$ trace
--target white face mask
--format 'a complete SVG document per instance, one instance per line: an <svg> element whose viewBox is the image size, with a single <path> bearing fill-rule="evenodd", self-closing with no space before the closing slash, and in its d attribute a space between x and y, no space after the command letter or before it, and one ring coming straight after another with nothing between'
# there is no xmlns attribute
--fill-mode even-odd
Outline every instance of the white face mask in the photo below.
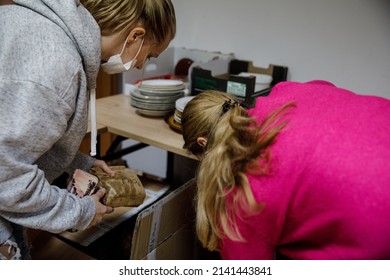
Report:
<svg viewBox="0 0 390 280"><path fill-rule="evenodd" d="M134 68L135 65L137 61L136 59L141 50L144 40L143 38L139 49L137 53L133 59L128 62L124 64L122 61L121 56L125 48L127 41L124 44L120 54L115 55L110 57L108 61L105 63L101 64L102 69L107 73L109 74L113 74L122 73Z"/></svg>

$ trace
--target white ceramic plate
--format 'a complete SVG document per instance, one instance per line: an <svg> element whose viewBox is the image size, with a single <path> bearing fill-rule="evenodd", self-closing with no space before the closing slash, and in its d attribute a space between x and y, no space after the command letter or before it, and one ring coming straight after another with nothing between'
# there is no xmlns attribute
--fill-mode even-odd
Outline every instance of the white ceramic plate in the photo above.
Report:
<svg viewBox="0 0 390 280"><path fill-rule="evenodd" d="M172 110L166 111L156 111L152 110L138 109L137 107L136 111L138 114L149 117L163 117L168 114Z"/></svg>
<svg viewBox="0 0 390 280"><path fill-rule="evenodd" d="M146 96L171 96L175 95L179 93L184 93L184 89L166 90L152 90L141 88L138 89L139 93L140 93Z"/></svg>
<svg viewBox="0 0 390 280"><path fill-rule="evenodd" d="M174 119L177 123L181 123L181 118L179 117L175 114L174 115Z"/></svg>
<svg viewBox="0 0 390 280"><path fill-rule="evenodd" d="M142 102L137 101L133 99L131 101L131 106L132 106L139 109L155 110L164 111L170 110L174 110L174 104L150 104Z"/></svg>
<svg viewBox="0 0 390 280"><path fill-rule="evenodd" d="M164 96L166 95L160 96L156 95L156 96L145 95L138 92L139 91L135 91L131 93L131 98L136 99L140 101L157 103L161 102L162 103L172 102L174 103L177 99L182 97L184 96L184 92L179 92L174 95L170 96Z"/></svg>
<svg viewBox="0 0 390 280"><path fill-rule="evenodd" d="M175 103L175 107L178 111L183 112L186 105L186 104L191 100L196 96L187 96L185 97L184 97L177 99Z"/></svg>
<svg viewBox="0 0 390 280"><path fill-rule="evenodd" d="M144 87L175 87L182 86L184 85L183 81L178 80L164 79L154 79L152 80L145 80L141 82L141 86Z"/></svg>
<svg viewBox="0 0 390 280"><path fill-rule="evenodd" d="M147 91L160 91L158 92L173 91L184 90L185 86L184 82L177 80L170 80L161 79L157 80L146 80L141 82L138 86L140 90Z"/></svg>

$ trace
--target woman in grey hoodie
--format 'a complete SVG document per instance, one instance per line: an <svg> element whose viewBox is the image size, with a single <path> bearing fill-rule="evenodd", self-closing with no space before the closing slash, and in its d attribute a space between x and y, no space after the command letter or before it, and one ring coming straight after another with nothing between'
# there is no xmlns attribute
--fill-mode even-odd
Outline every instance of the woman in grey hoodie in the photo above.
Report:
<svg viewBox="0 0 390 280"><path fill-rule="evenodd" d="M90 101L91 121L91 154L94 155L96 134L95 111L94 107L96 79L100 65L109 74L120 73L134 68L142 68L145 60L150 57L156 57L166 48L175 35L176 29L175 11L170 0L114 0L110 1L88 0L83 1L71 0L0 0L0 224L0 259L29 258L28 249L24 244L23 228L30 228L59 233L70 228L83 230L99 222L105 214L113 211L112 207L107 207L98 201L104 196L104 189L89 197L79 198L52 184L53 180L66 171L71 175L76 168L88 170L93 166L99 166L109 173L113 172L105 162L79 152L79 147L88 127L88 101Z"/></svg>

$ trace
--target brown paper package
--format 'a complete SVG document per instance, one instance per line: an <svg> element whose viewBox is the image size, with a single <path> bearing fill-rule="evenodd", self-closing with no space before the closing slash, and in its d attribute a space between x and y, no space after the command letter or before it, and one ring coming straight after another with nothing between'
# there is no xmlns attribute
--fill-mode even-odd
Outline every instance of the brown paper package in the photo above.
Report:
<svg viewBox="0 0 390 280"><path fill-rule="evenodd" d="M143 203L146 196L144 187L136 173L129 169L125 168L125 166L110 166L111 169L115 171L115 175L109 175L99 168L94 167L89 172L99 178L98 186L106 189L106 193L102 200L105 205L113 207L133 207L138 206Z"/></svg>

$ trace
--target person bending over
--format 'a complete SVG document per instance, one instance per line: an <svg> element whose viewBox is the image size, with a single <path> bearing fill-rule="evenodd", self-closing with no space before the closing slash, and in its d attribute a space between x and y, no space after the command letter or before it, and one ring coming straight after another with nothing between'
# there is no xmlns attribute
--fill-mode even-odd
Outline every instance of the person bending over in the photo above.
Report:
<svg viewBox="0 0 390 280"><path fill-rule="evenodd" d="M201 159L197 175L196 228L199 240L209 251L218 250L223 259L273 259L277 258L300 259L390 259L390 156L390 101L380 97L359 95L325 81L313 81L308 83L288 82L278 83L267 97L258 97L254 107L247 111L233 95L215 91L206 91L198 95L185 106L181 121L185 149Z"/></svg>

